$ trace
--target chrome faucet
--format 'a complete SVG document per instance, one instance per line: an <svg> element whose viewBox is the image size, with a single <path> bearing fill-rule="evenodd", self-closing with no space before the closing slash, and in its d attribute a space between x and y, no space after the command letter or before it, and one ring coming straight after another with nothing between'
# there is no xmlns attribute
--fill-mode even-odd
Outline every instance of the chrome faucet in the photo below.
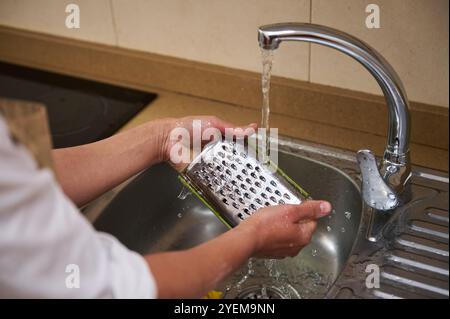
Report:
<svg viewBox="0 0 450 319"><path fill-rule="evenodd" d="M360 63L373 75L380 86L387 102L389 123L387 137L387 144L379 167L371 150L360 150L357 154L357 159L360 167L362 179L362 195L365 202L372 210L371 222L368 229L367 238L372 241L377 241L381 236L385 225L392 215L393 210L408 200L409 194L408 187L411 174L409 152L410 122L407 96L403 86L397 74L390 65L378 52L362 41L348 34L325 26L303 23L283 23L263 26L258 29L258 39L261 49L273 50L278 48L282 41L301 41L314 43L330 47L349 55Z"/></svg>

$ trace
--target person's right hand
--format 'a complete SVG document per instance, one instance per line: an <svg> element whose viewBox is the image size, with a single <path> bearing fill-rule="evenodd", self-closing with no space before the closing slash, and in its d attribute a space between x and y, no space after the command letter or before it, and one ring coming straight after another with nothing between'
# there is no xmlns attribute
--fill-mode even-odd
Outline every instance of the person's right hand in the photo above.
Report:
<svg viewBox="0 0 450 319"><path fill-rule="evenodd" d="M258 257L275 258L292 257L297 255L301 249L309 243L317 226L316 220L329 214L332 209L331 204L325 201L316 201L310 200L298 205L283 205L267 207L259 210L250 217L241 223L237 228L249 230L254 234L255 246L254 256Z"/></svg>

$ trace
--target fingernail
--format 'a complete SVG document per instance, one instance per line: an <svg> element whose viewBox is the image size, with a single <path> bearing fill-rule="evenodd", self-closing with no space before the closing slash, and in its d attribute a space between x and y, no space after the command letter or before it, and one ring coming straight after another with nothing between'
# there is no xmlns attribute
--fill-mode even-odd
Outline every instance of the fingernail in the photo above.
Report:
<svg viewBox="0 0 450 319"><path fill-rule="evenodd" d="M320 203L320 207L321 213L325 215L331 212L332 208L331 204L328 202L324 201Z"/></svg>

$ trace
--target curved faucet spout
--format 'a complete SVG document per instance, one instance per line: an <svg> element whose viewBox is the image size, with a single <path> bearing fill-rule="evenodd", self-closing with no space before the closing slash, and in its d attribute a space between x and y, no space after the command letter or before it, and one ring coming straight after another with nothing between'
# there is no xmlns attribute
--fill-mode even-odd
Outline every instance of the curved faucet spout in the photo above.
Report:
<svg viewBox="0 0 450 319"><path fill-rule="evenodd" d="M388 138L386 150L386 158L393 162L405 163L409 149L410 125L407 96L402 84L397 74L386 60L376 51L362 41L348 34L325 26L303 23L284 23L264 26L260 27L258 31L258 38L260 46L265 49L277 49L282 41L301 41L314 43L330 47L342 52L352 57L363 65L375 78L379 84L385 96L389 111L389 125Z"/></svg>
<svg viewBox="0 0 450 319"><path fill-rule="evenodd" d="M371 152L361 151L358 159L361 170L370 170L370 174L364 171L362 175L364 179L363 184L363 197L368 205L378 210L382 207L394 208L393 202L398 205L402 202L399 198L407 186L411 173L409 155L410 123L408 100L403 86L397 74L391 66L378 52L362 41L346 33L324 26L305 23L283 23L263 26L258 29L258 40L261 48L272 50L277 49L282 41L303 41L322 45L330 47L349 55L360 63L373 75L380 86L387 102L389 123L387 137L387 143L382 161L378 170L375 161L361 160L370 157ZM373 181L378 181L378 185L385 190L386 196L380 196L380 190L371 191L367 185L374 185ZM386 183L386 187L379 185L380 181ZM374 171L378 174L379 178L372 173Z"/></svg>

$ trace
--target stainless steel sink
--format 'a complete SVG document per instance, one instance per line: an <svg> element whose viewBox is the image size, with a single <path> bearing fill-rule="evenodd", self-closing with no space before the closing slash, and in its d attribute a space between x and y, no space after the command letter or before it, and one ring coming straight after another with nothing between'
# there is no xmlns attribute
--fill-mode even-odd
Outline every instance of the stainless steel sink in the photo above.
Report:
<svg viewBox="0 0 450 319"><path fill-rule="evenodd" d="M310 245L304 248L298 256L277 261L269 260L252 260L215 289L223 292L224 298L448 298L449 257L448 248L448 175L434 171L414 167L412 183L412 201L395 211L383 231L383 239L372 243L365 238L371 214L370 210L361 200L359 189L361 183L359 170L354 153L305 142L283 138L279 144L280 153L279 164L290 176L311 193L314 198L330 200L335 209L332 215L322 219ZM168 165L160 164L149 169L110 192L88 207L83 211L97 229L111 233L131 249L143 254L148 253L189 248L217 236L228 229L192 194L183 199L178 197L183 188L176 174ZM366 282L368 265L379 266L380 287L367 287Z"/></svg>
<svg viewBox="0 0 450 319"><path fill-rule="evenodd" d="M357 235L361 217L362 205L359 189L353 180L343 172L323 163L285 152L279 154L279 164L287 174L308 190L313 198L329 200L335 209L331 215L319 221L319 225L311 244L307 247L295 258L287 258L282 261L253 261L250 271L255 270L246 281L242 279L248 271L247 264L218 289L226 292L225 296L232 297L258 296L258 288L265 284L269 289L270 297L323 297L346 263ZM218 236L228 230L200 200L193 195L183 196L183 187L177 177L177 173L167 164L161 164L150 168L131 181L111 202L95 222L96 228L114 235L129 248L143 254L164 251L186 249ZM241 285L235 285L241 280Z"/></svg>

